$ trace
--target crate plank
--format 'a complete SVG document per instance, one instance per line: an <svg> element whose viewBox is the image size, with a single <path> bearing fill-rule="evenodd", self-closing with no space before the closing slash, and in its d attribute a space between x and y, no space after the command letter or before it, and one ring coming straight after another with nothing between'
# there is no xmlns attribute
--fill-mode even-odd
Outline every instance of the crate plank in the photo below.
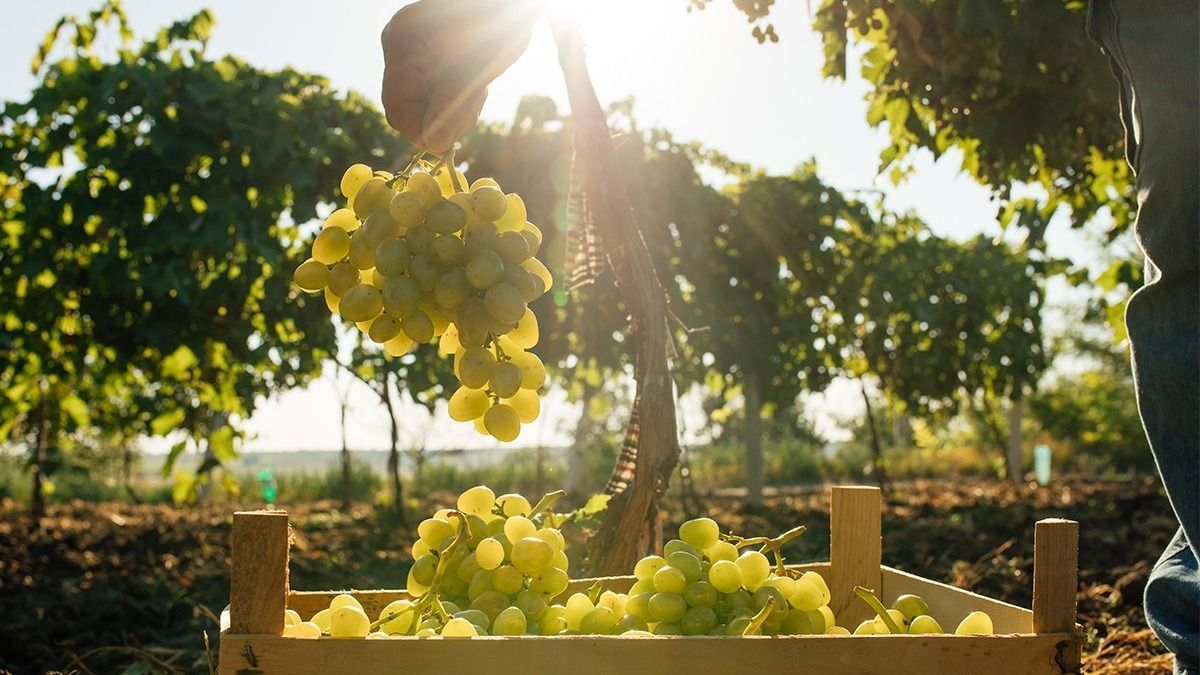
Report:
<svg viewBox="0 0 1200 675"><path fill-rule="evenodd" d="M838 618L839 624L853 629L858 623L875 614L853 592L854 587L860 585L878 592L881 586L881 494L877 487L833 487L831 493L830 518L830 562L832 566L831 579L827 579L834 600L830 607Z"/></svg>
<svg viewBox="0 0 1200 675"><path fill-rule="evenodd" d="M234 513L231 538L232 558L230 601L230 614L231 630L236 633L260 633L280 635L283 628L283 617L288 591L289 526L286 511L249 511Z"/></svg>
<svg viewBox="0 0 1200 675"><path fill-rule="evenodd" d="M1035 529L1033 598L1033 625L1035 632L1044 633L1072 631L1076 628L1078 580L1078 522L1060 519L1046 519L1036 522ZM1068 667L1078 667L1081 659L1081 649L1077 648L1063 660Z"/></svg>
<svg viewBox="0 0 1200 675"><path fill-rule="evenodd" d="M889 607L898 595L915 594L921 596L930 606L933 616L946 631L953 631L966 615L973 611L979 610L987 612L992 617L995 633L1033 633L1033 613L1026 609L898 570L884 565L882 569L882 591L879 598Z"/></svg>
<svg viewBox="0 0 1200 675"><path fill-rule="evenodd" d="M661 675L665 672L717 673L782 672L797 675L927 675L931 673L970 673L974 675L1062 675L1055 661L1060 644L1073 638L1068 634L1005 636L811 636L730 638L708 637L662 637L637 639L589 636L451 639L410 637L373 640L306 639L226 634L222 636L220 670L221 675L252 673L259 675L392 675L399 672L478 675L482 663L488 675L523 675L565 671L575 675Z"/></svg>

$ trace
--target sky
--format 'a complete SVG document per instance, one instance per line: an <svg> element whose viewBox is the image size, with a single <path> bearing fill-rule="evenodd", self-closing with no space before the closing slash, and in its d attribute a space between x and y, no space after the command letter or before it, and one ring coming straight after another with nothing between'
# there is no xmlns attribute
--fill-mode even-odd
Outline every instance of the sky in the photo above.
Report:
<svg viewBox="0 0 1200 675"><path fill-rule="evenodd" d="M1001 234L987 191L961 172L957 156L950 154L935 162L929 154L920 155L911 176L899 187L876 175L879 153L887 141L886 129L871 129L865 119L867 85L855 76L844 82L821 78L822 51L819 37L812 31L807 2L776 3L771 14L781 41L760 46L750 33L751 27L728 0L715 0L706 11L687 11L688 0L553 0L578 5L591 73L602 104L632 97L640 126L666 128L680 140L697 140L736 159L781 174L814 157L822 180L844 191L879 191L892 211L914 210L940 235L966 239L978 233ZM233 54L261 68L289 67L326 75L337 89L359 91L378 103L383 69L378 33L394 11L406 3L375 0L264 2L240 0L126 0L124 4L136 34L145 36L206 6L217 19L209 55ZM249 423L245 450L339 449L339 391L350 396L349 439L352 448L382 449L387 443L387 416L371 393L326 375L307 388L261 402ZM7 12L0 33L0 100L23 100L37 83L27 66L48 29L65 13L82 14L99 6L99 0L52 0L23 4L20 12ZM566 97L549 29L539 24L526 54L492 85L481 117L486 120L510 121L522 95L549 95L566 111ZM486 447L493 443L440 414L431 422L423 410L406 409L401 413L403 443L426 439L429 448ZM862 410L855 385L843 382L806 401L820 430L833 439L843 435L836 422ZM578 410L553 391L543 403L543 417L521 436L518 444L567 444ZM1048 232L1049 252L1087 263L1097 258L1097 244L1060 221ZM1049 303L1070 303L1075 296L1060 282L1049 288ZM686 428L702 426L694 409L685 403Z"/></svg>

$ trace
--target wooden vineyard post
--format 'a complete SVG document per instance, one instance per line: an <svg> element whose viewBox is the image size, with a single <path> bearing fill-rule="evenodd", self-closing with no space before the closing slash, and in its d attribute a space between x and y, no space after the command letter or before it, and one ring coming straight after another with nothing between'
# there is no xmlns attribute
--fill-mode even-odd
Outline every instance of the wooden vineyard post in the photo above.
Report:
<svg viewBox="0 0 1200 675"><path fill-rule="evenodd" d="M838 624L852 630L862 621L875 615L869 606L855 595L854 586L863 586L881 594L881 491L874 487L832 487L830 504L830 553L831 577L829 585L833 600L830 608L837 617Z"/></svg>
<svg viewBox="0 0 1200 675"><path fill-rule="evenodd" d="M1035 633L1074 633L1076 628L1078 576L1078 522L1060 519L1044 519L1035 524L1033 587L1033 627ZM1059 647L1059 665L1066 672L1077 672L1080 661L1080 646L1077 641Z"/></svg>
<svg viewBox="0 0 1200 675"><path fill-rule="evenodd" d="M234 513L231 541L232 555L231 584L229 618L231 632L241 634L267 634L278 635L282 634L288 589L289 528L287 513L282 511L253 511Z"/></svg>

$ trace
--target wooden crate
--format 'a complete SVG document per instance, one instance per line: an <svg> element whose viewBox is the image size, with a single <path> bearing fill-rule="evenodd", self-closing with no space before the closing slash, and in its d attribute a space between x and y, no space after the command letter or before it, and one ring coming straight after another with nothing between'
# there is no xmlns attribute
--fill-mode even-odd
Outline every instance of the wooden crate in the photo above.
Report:
<svg viewBox="0 0 1200 675"><path fill-rule="evenodd" d="M1072 520L1044 520L1036 523L1032 611L881 565L881 498L876 488L836 487L831 496L831 561L791 566L822 573L829 583L839 624L852 628L872 613L851 591L856 584L876 589L885 605L906 592L923 596L941 625L952 629L970 611L983 610L991 614L997 634L989 636L936 635L727 637L687 636L624 638L615 636L491 637L454 640L408 637L373 640L281 638L284 608L292 608L305 618L326 607L337 591L302 592L289 589L288 570L289 530L285 512L239 512L233 517L231 603L222 617L219 670L222 675L304 675L424 673L443 675L536 675L542 673L652 675L681 672L733 675L755 671L832 675L933 674L1055 675L1079 671L1081 640L1075 623L1078 527ZM372 618L390 601L408 597L403 591L352 591ZM632 576L599 579L612 590L625 591L633 584ZM596 579L574 580L567 594L591 587Z"/></svg>

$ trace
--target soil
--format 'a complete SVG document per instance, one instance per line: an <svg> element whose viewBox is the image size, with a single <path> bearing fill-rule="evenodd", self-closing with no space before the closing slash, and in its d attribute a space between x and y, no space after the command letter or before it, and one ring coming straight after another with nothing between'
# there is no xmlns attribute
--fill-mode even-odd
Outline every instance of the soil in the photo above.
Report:
<svg viewBox="0 0 1200 675"><path fill-rule="evenodd" d="M180 509L157 505L78 503L53 507L38 521L12 503L0 504L0 602L7 624L0 634L0 670L21 675L54 671L88 673L206 673L216 660L219 615L228 598L230 503ZM1170 673L1171 659L1146 626L1139 602L1151 565L1178 527L1159 486L1152 478L1098 481L1075 479L1047 488L997 483L930 481L896 484L887 491L883 531L885 564L1029 607L1034 521L1046 517L1067 517L1081 522L1079 620L1086 632L1085 673ZM362 504L343 511L330 501L288 507L296 533L291 570L292 584L299 589L403 587L407 572L412 528L399 525L391 512ZM787 548L789 562L828 558L828 504L824 488L781 490L753 509L736 497L701 496L689 511L701 511L739 534L775 534L802 523L810 529ZM688 514L679 500L672 500L664 531L671 532ZM429 496L421 512L428 513L452 500L449 494Z"/></svg>

